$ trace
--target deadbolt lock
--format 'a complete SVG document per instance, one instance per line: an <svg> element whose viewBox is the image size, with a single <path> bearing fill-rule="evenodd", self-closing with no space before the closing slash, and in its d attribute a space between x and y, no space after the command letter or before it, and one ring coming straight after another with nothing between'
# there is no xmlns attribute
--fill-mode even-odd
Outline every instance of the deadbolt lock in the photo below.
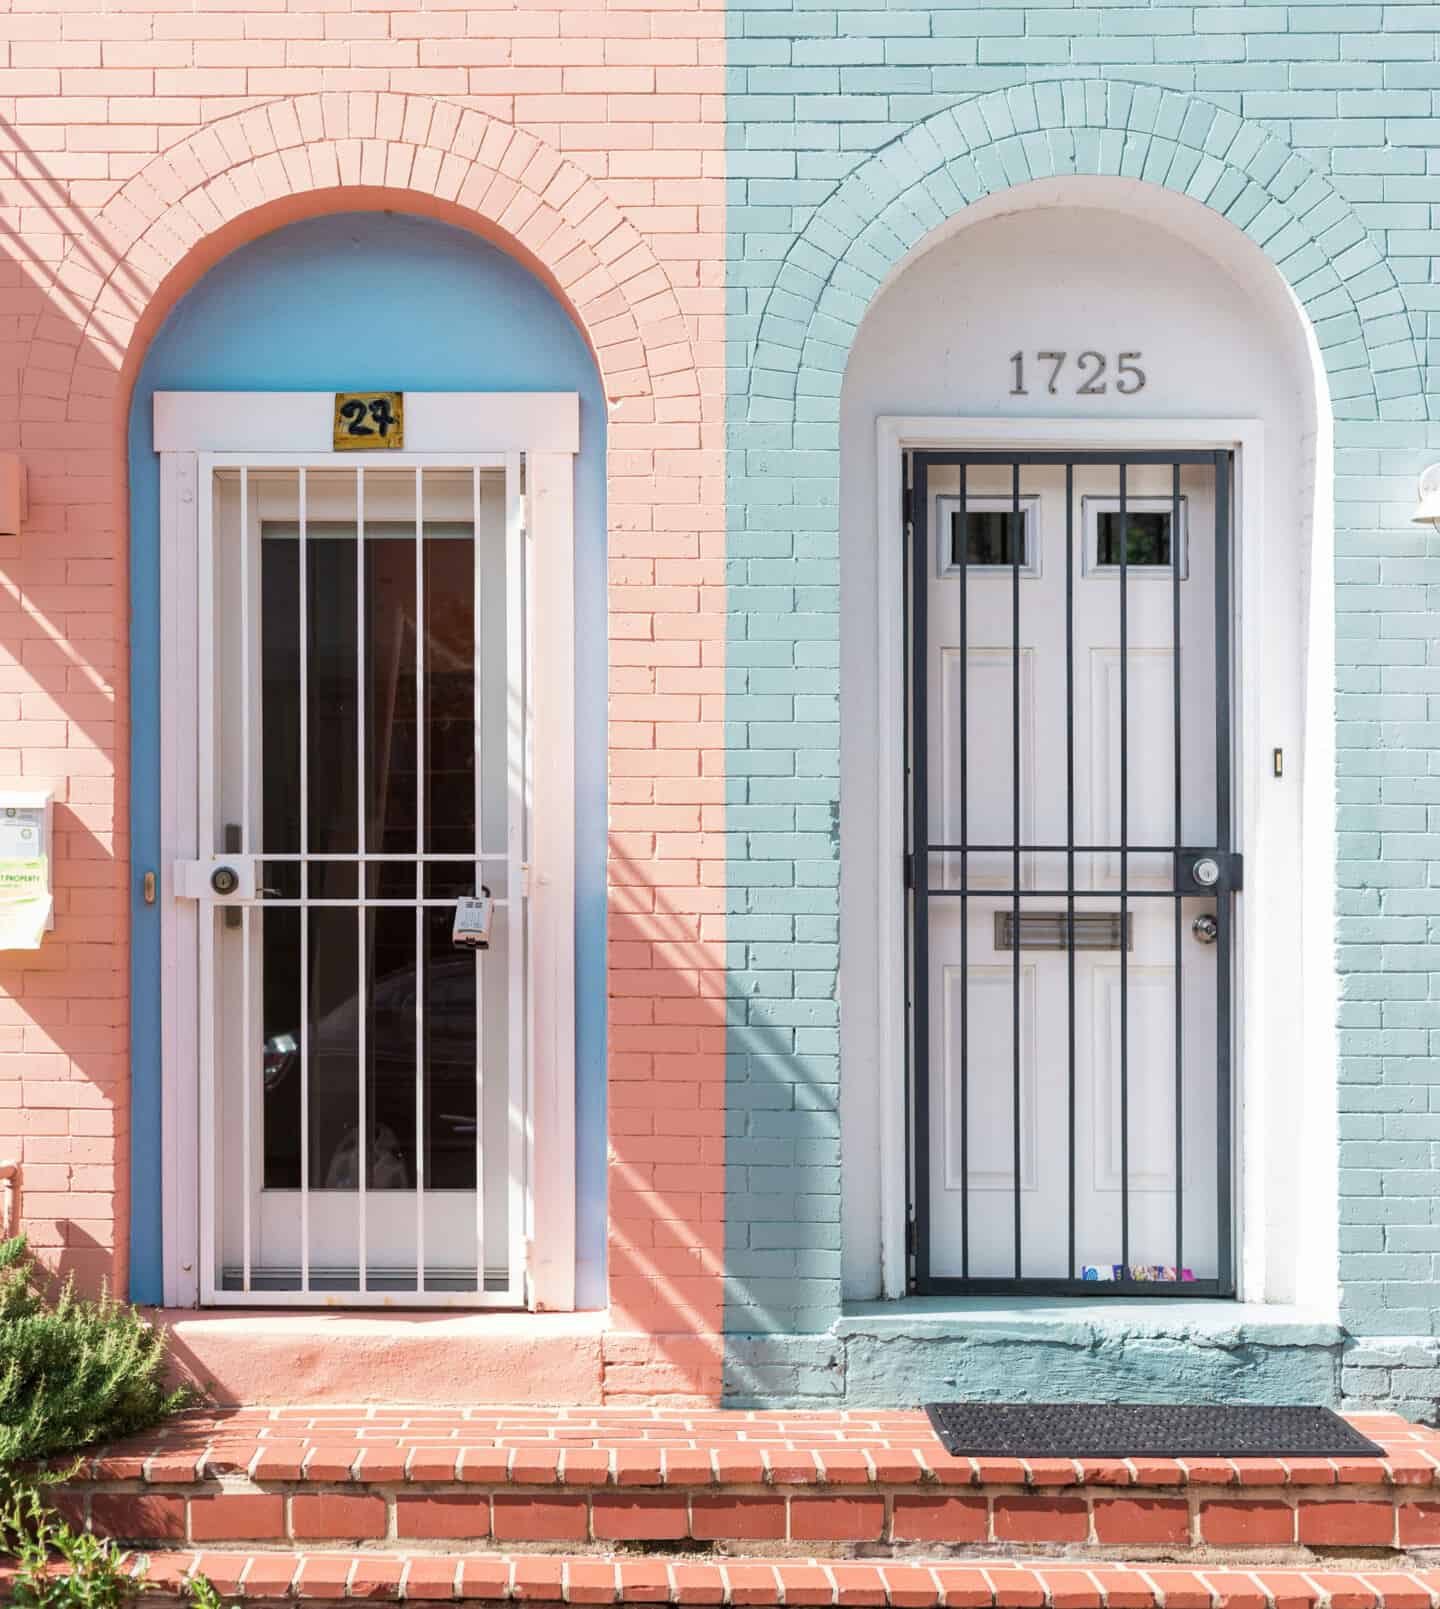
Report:
<svg viewBox="0 0 1440 1609"><path fill-rule="evenodd" d="M1175 857L1175 888L1177 893L1201 892L1211 894L1238 892L1242 886L1243 858L1238 854L1212 848L1195 848L1178 850Z"/></svg>
<svg viewBox="0 0 1440 1609"><path fill-rule="evenodd" d="M1218 921L1213 915L1207 914L1196 916L1192 923L1192 933L1196 941L1205 945L1210 945L1216 942L1218 935Z"/></svg>
<svg viewBox="0 0 1440 1609"><path fill-rule="evenodd" d="M240 885L240 877L235 868L221 864L212 870L210 878L211 888L216 895L227 896L236 892Z"/></svg>

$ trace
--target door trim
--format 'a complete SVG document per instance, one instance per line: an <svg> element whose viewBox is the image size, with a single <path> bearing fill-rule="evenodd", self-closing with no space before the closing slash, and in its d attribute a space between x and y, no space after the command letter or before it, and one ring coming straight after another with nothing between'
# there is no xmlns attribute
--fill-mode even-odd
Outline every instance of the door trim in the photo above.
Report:
<svg viewBox="0 0 1440 1609"><path fill-rule="evenodd" d="M1264 423L1255 419L1105 420L883 416L876 419L878 579L875 595L877 643L877 798L874 851L879 869L873 963L878 1044L880 1225L882 1296L894 1300L908 1295L907 1215L910 1201L906 983L907 911L903 871L906 840L906 671L905 540L901 526L903 453L912 449L1094 450L1136 448L1234 450L1235 456L1235 566L1232 578L1234 806L1237 850L1255 842L1260 791L1247 784L1261 773L1265 709L1262 677L1243 674L1243 666L1262 663L1255 634L1263 617L1261 544L1244 541L1244 532L1262 530ZM1237 1296L1257 1300L1265 1288L1263 1240L1246 1232L1246 1223L1262 1223L1265 1211L1263 1103L1246 1099L1251 1069L1258 1065L1268 989L1260 974L1265 957L1266 868L1255 861L1247 865L1247 893L1236 899L1236 954L1234 1082L1237 1119L1234 1145ZM1267 987L1295 989L1299 980L1284 981L1272 967Z"/></svg>
<svg viewBox="0 0 1440 1609"><path fill-rule="evenodd" d="M492 454L500 465L524 452L527 472L525 554L530 630L530 732L540 731L530 762L526 1040L522 1205L517 1234L528 1307L566 1312L575 1306L574 643L574 466L579 447L577 394L406 393L408 451L386 453L375 467L396 468ZM174 896L173 864L197 856L199 583L198 560L200 477L211 453L240 453L249 461L354 463L332 452L330 430L333 393L155 393L155 442L161 465L160 863L163 1296L166 1306L199 1306L201 1257L210 1253L201 1225L199 1049L199 906ZM450 1306L441 1294L373 1295L369 1306ZM284 1306L272 1293L263 1305Z"/></svg>
<svg viewBox="0 0 1440 1609"><path fill-rule="evenodd" d="M284 455L332 454L334 393L328 392L174 392L154 393L154 451L273 453ZM573 454L579 452L579 402L578 393L438 393L406 391L405 395L405 433L412 452L457 453L525 451ZM401 454L386 453L385 462L397 464Z"/></svg>

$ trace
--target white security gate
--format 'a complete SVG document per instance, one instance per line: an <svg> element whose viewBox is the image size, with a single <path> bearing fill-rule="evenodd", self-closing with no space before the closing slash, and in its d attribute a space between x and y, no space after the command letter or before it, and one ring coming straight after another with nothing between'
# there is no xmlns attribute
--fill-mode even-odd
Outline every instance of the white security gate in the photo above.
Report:
<svg viewBox="0 0 1440 1609"><path fill-rule="evenodd" d="M535 566L523 452L355 455L196 453L193 549L182 521L169 553L181 594L194 587L194 852L174 860L172 897L194 915L198 1296L202 1302L518 1305L527 1300L527 1248L535 1235L528 1170L533 1065L532 919ZM488 949L461 948L451 938L457 899L484 892L494 899Z"/></svg>

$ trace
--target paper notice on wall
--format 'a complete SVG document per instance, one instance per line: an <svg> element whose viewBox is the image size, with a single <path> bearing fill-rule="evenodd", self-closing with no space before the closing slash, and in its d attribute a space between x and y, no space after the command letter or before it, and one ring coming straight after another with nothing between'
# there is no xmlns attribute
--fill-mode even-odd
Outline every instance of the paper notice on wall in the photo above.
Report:
<svg viewBox="0 0 1440 1609"><path fill-rule="evenodd" d="M39 949L50 918L52 901L49 885L48 862L44 855L27 858L0 858L0 950Z"/></svg>

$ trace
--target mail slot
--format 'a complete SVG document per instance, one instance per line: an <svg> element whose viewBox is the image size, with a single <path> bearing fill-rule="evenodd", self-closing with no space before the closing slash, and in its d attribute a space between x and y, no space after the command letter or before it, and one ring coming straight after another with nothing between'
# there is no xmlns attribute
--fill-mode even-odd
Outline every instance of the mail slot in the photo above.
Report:
<svg viewBox="0 0 1440 1609"><path fill-rule="evenodd" d="M1019 917L1019 950L1119 950L1124 932L1124 948L1128 951L1134 948L1133 913L1120 914L1109 912L1022 912ZM997 951L1013 951L1016 947L1016 917L1014 911L995 911L994 916L994 946Z"/></svg>

